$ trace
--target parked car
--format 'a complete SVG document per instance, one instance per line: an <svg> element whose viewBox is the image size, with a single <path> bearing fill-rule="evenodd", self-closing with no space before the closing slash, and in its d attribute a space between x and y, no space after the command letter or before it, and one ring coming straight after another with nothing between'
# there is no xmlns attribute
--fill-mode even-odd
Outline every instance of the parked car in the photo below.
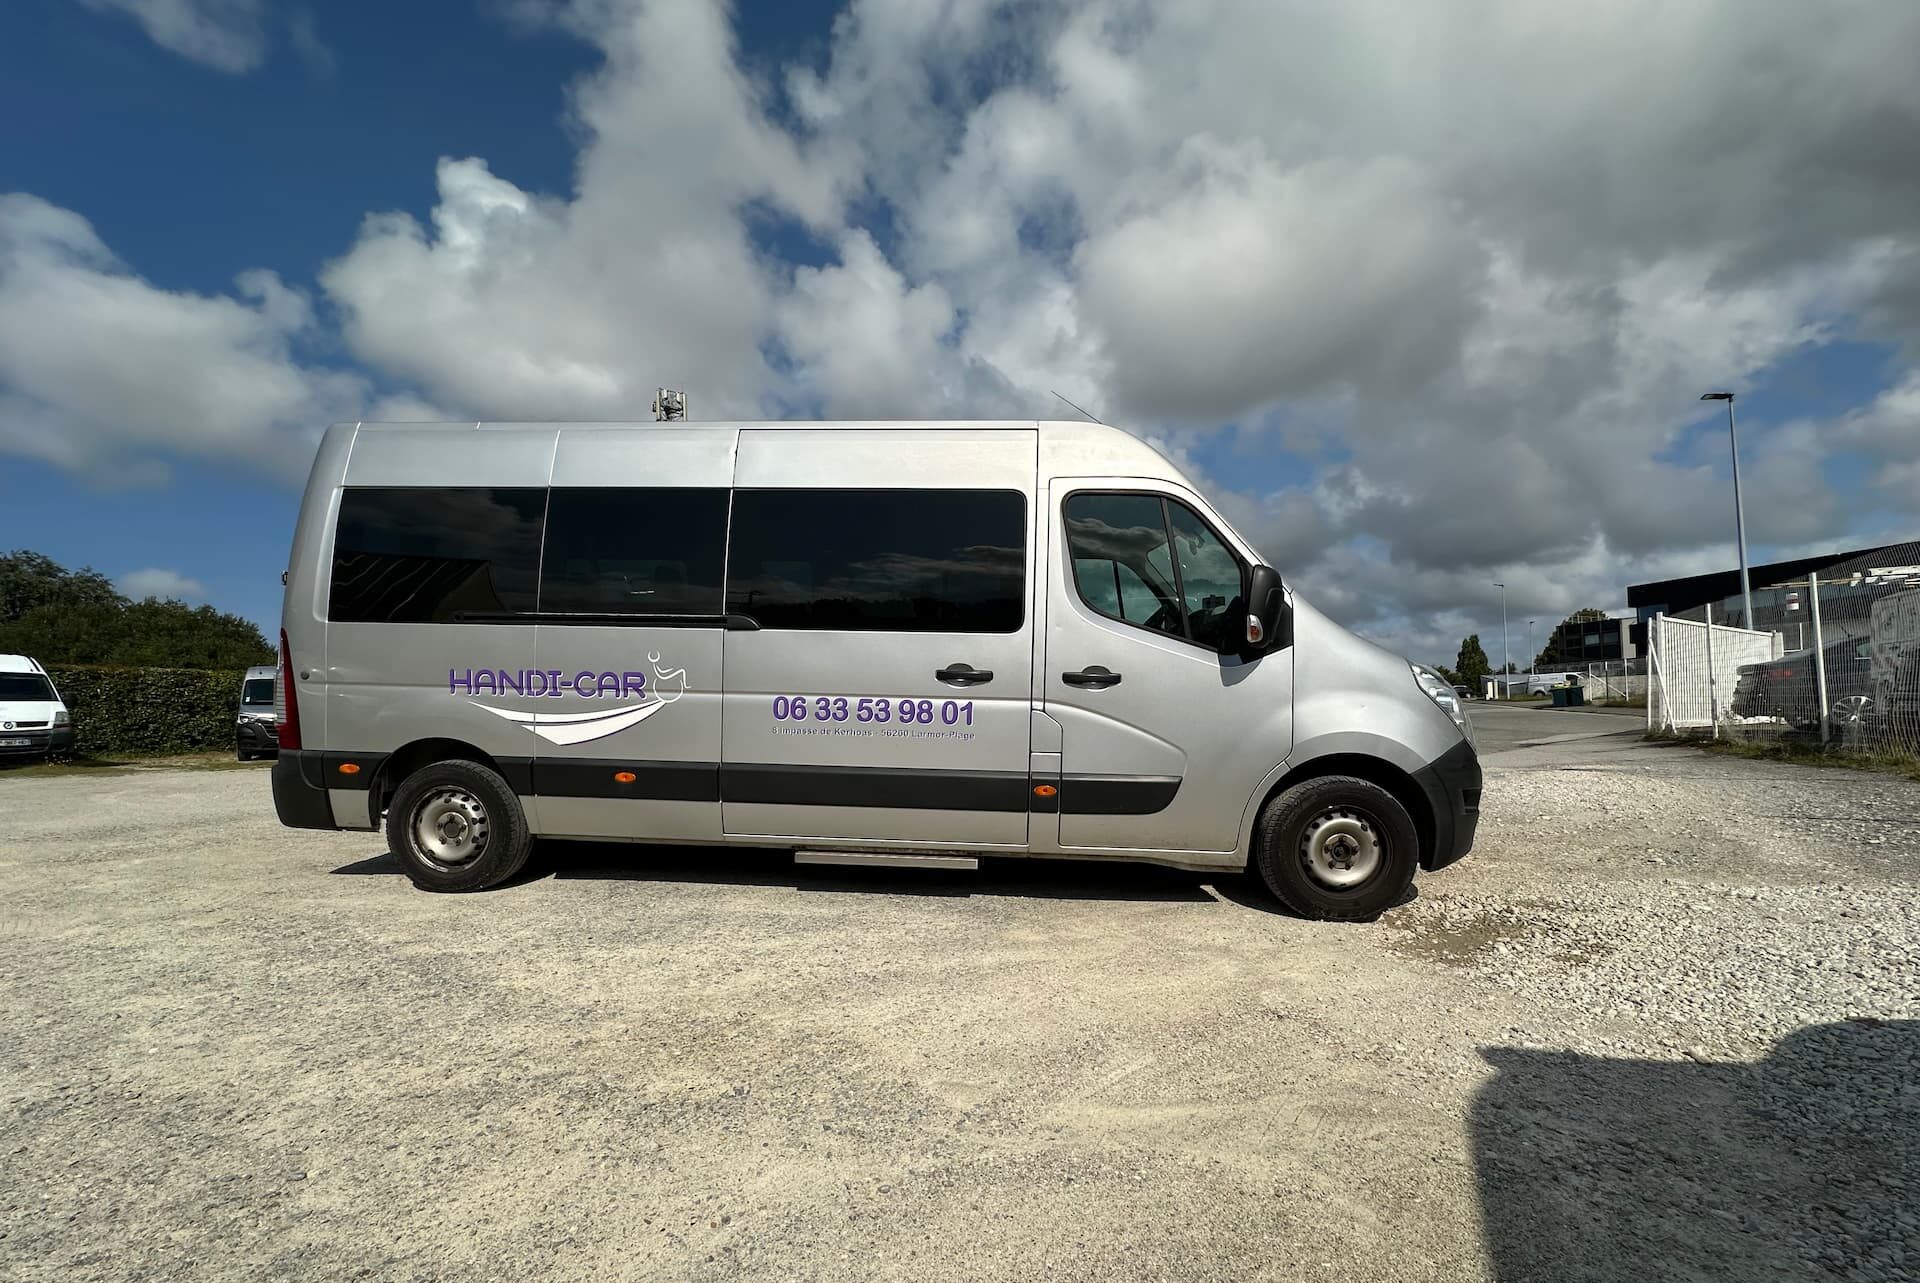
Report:
<svg viewBox="0 0 1920 1283"><path fill-rule="evenodd" d="M244 676L236 722L236 758L242 762L264 757L276 757L278 752L278 727L275 709L275 667L271 665L249 667Z"/></svg>
<svg viewBox="0 0 1920 1283"><path fill-rule="evenodd" d="M1818 730L1821 709L1812 647L1767 661L1740 666L1730 708L1736 717L1779 718L1800 731ZM1872 663L1873 645L1868 637L1843 637L1824 646L1828 706L1834 726L1860 725L1874 718L1879 711L1873 692Z"/></svg>
<svg viewBox="0 0 1920 1283"><path fill-rule="evenodd" d="M1462 700L1469 700L1474 698L1470 687L1464 684L1453 684L1453 691L1458 698Z"/></svg>
<svg viewBox="0 0 1920 1283"><path fill-rule="evenodd" d="M43 761L53 754L71 751L75 737L70 714L48 674L38 662L24 655L0 655L0 761Z"/></svg>
<svg viewBox="0 0 1920 1283"><path fill-rule="evenodd" d="M1910 743L1920 736L1920 588L1889 595L1874 602L1871 609L1872 665L1872 699L1876 713L1903 739Z"/></svg>

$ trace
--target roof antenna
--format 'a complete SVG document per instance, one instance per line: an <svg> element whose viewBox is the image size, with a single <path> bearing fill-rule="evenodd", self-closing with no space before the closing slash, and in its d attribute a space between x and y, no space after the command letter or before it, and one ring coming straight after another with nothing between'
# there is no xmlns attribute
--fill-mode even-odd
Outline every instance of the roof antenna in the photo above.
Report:
<svg viewBox="0 0 1920 1283"><path fill-rule="evenodd" d="M1057 391L1052 391L1052 395L1064 402L1084 417L1093 422L1106 426L1103 421Z"/></svg>

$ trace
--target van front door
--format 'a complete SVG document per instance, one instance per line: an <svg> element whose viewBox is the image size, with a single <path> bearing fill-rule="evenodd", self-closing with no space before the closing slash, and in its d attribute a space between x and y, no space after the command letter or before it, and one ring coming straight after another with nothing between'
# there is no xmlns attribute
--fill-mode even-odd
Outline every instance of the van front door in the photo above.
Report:
<svg viewBox="0 0 1920 1283"><path fill-rule="evenodd" d="M1255 558L1197 496L1163 481L1067 477L1049 486L1044 713L1062 728L1058 839L1061 849L1197 855L1232 853L1250 793L1290 749L1293 655L1289 648L1245 660L1232 651L1245 626L1245 580Z"/></svg>
<svg viewBox="0 0 1920 1283"><path fill-rule="evenodd" d="M875 841L941 847L1026 845L1033 630L1027 586L1032 582L1037 434L1030 429L741 429L728 553L721 789L725 833L810 843Z"/></svg>

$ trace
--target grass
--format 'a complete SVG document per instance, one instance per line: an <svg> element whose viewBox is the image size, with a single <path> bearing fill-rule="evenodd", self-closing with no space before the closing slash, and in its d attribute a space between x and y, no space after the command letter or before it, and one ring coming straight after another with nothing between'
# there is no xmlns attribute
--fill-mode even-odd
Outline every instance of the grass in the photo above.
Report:
<svg viewBox="0 0 1920 1283"><path fill-rule="evenodd" d="M1898 775L1920 782L1920 759L1892 752L1851 750L1791 739L1780 739L1767 742L1705 739L1656 734L1650 738L1687 744L1709 752L1748 759L1829 768L1856 769Z"/></svg>
<svg viewBox="0 0 1920 1283"><path fill-rule="evenodd" d="M122 754L99 756L85 756L19 766L0 766L0 778L37 778L121 774L153 769L222 770L246 770L269 765L265 762L240 763L230 750L145 756Z"/></svg>

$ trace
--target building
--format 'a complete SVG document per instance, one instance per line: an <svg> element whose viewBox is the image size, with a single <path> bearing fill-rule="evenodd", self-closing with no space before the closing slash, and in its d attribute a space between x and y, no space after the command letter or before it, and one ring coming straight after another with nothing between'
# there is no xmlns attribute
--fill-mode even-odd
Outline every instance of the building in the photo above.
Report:
<svg viewBox="0 0 1920 1283"><path fill-rule="evenodd" d="M1638 656L1633 619L1611 619L1563 622L1549 636L1545 653L1558 656L1560 666L1570 669L1586 670L1586 665L1620 661Z"/></svg>
<svg viewBox="0 0 1920 1283"><path fill-rule="evenodd" d="M1828 638L1866 634L1872 602L1889 592L1920 585L1920 540L1841 552L1750 567L1754 622L1746 622L1737 569L1631 586L1626 599L1642 624L1656 614L1701 620L1710 606L1714 623L1777 632L1790 651L1811 645L1811 612L1809 606L1809 575L1819 576L1821 618Z"/></svg>

